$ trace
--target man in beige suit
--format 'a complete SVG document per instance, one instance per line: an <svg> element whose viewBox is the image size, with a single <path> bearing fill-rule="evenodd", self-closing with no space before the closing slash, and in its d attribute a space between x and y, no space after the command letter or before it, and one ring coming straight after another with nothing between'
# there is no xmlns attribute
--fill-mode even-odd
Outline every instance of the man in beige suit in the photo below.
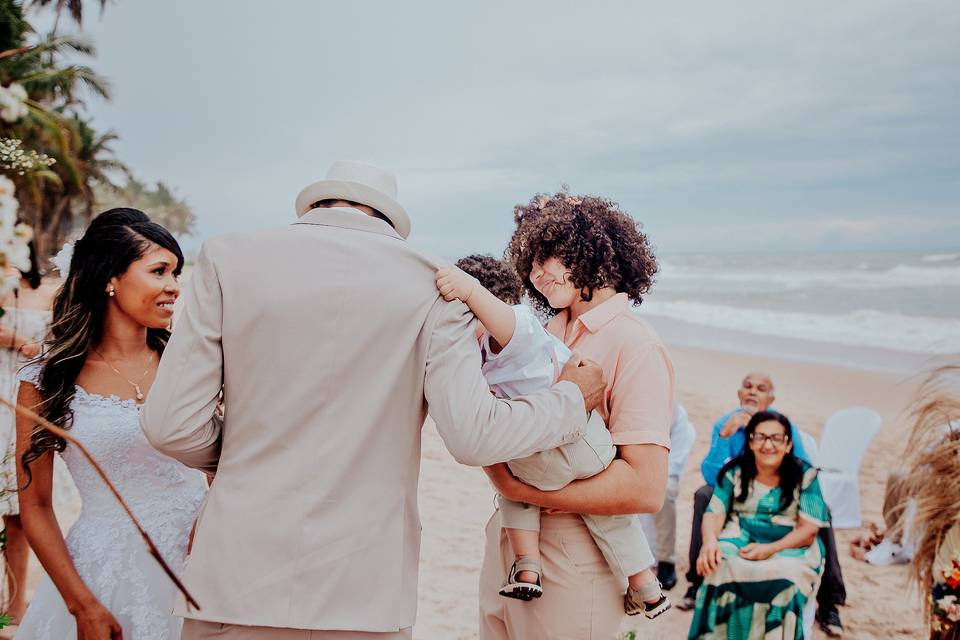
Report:
<svg viewBox="0 0 960 640"><path fill-rule="evenodd" d="M579 438L605 387L598 366L573 360L550 390L513 401L496 400L482 378L473 316L462 302L444 302L433 282L437 264L405 242L411 223L397 200L394 176L366 164L337 162L324 180L308 186L297 198L298 223L277 230L220 236L204 243L187 289L183 312L164 355L140 422L147 437L158 450L215 477L200 516L184 582L203 608L190 611L181 599L176 612L186 617L182 638L302 639L409 638L415 617L420 536L417 497L422 423L429 410L448 449L459 462L478 467L517 458ZM224 422L214 416L221 388L227 409Z"/></svg>

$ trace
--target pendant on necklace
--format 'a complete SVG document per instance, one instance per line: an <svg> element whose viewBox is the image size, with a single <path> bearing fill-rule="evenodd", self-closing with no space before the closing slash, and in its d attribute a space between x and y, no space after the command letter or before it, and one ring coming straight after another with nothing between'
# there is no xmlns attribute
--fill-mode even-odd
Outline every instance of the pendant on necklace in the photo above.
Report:
<svg viewBox="0 0 960 640"><path fill-rule="evenodd" d="M134 384L135 390L135 396L137 401L142 401L144 398L144 396L139 386L140 385Z"/></svg>

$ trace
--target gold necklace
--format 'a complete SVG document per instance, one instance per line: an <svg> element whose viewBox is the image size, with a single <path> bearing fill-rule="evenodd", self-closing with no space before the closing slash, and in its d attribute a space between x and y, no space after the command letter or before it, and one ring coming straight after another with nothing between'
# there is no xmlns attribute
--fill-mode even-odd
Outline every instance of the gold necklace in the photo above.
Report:
<svg viewBox="0 0 960 640"><path fill-rule="evenodd" d="M93 348L94 352L121 378L133 387L135 391L135 397L138 402L143 401L144 397L140 386L144 381L150 370L154 354L155 353L151 352L146 368L140 378L139 383L133 381L127 378L116 368L95 348Z"/></svg>

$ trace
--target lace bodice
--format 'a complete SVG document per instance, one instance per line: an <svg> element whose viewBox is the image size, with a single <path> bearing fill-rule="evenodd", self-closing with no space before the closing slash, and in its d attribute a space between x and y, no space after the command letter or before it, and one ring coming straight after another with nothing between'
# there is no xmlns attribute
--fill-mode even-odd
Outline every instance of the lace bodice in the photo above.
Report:
<svg viewBox="0 0 960 640"><path fill-rule="evenodd" d="M70 434L78 438L105 470L133 511L149 531L151 522L160 525L184 509L191 519L195 517L198 501L202 499L206 487L202 474L156 451L145 438L139 426L139 406L134 401L88 393L79 386L71 406L74 416ZM62 455L84 502L80 517L125 517L116 502L92 467L77 448L68 446Z"/></svg>
<svg viewBox="0 0 960 640"><path fill-rule="evenodd" d="M101 465L176 572L181 571L185 561L187 538L207 490L203 475L156 451L145 438L139 426L139 406L134 401L88 393L78 386L71 407L73 418L70 433L81 442ZM124 626L124 638L176 638L171 625L172 586L145 553L138 534L96 472L77 447L68 445L62 455L82 499L81 514L65 539L73 561L84 580ZM19 374L23 381L37 384L39 368L32 364ZM36 633L38 638L59 638L60 628L52 625L50 633Z"/></svg>

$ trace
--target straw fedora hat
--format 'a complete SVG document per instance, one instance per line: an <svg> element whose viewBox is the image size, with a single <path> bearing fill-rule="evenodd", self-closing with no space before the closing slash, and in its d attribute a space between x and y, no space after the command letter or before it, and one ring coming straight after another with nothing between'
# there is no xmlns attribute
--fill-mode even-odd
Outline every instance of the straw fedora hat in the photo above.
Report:
<svg viewBox="0 0 960 640"><path fill-rule="evenodd" d="M324 200L345 200L369 206L383 214L391 223L399 235L405 239L409 236L411 226L409 217L404 209L397 201L397 183L394 174L366 163L347 161L336 161L330 166L325 179L311 184L302 190L296 199L296 212L299 217L311 210L313 203Z"/></svg>

